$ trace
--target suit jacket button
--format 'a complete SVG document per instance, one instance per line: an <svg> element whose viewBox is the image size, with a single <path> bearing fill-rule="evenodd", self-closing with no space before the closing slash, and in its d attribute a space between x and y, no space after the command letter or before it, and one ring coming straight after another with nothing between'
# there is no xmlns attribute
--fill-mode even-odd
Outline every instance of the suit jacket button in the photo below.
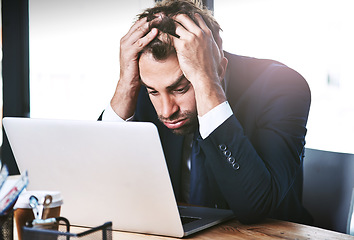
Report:
<svg viewBox="0 0 354 240"><path fill-rule="evenodd" d="M227 159L230 164L234 164L235 162L235 158L233 157L228 157L228 159Z"/></svg>
<svg viewBox="0 0 354 240"><path fill-rule="evenodd" d="M231 157L232 154L231 151L227 150L222 153L228 158Z"/></svg>
<svg viewBox="0 0 354 240"><path fill-rule="evenodd" d="M224 144L220 144L219 147L220 150L223 151L227 150L227 146Z"/></svg>
<svg viewBox="0 0 354 240"><path fill-rule="evenodd" d="M232 165L234 170L238 170L240 167L238 163L233 163Z"/></svg>

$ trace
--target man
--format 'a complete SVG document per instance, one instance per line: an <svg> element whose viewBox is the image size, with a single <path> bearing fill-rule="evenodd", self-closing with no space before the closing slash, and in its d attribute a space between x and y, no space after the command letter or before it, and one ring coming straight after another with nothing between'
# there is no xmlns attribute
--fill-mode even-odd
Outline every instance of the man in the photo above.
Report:
<svg viewBox="0 0 354 240"><path fill-rule="evenodd" d="M298 73L278 62L238 56L223 51L221 39L219 35L220 27L212 16L199 2L166 0L143 12L125 36L121 39L120 54L120 78L114 95L109 106L102 115L103 121L122 120L147 121L155 123L158 128L177 201L210 207L231 208L239 220L246 223L254 222L266 217L274 218L303 223L311 223L311 218L301 204L302 192L302 166L307 120L310 103L310 93L307 83Z"/></svg>

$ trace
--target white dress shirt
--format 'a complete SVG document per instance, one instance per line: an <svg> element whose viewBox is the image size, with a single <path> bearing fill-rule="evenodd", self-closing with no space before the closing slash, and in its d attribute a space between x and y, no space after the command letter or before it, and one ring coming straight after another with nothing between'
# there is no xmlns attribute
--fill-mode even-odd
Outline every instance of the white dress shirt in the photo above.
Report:
<svg viewBox="0 0 354 240"><path fill-rule="evenodd" d="M233 113L229 104L227 101L225 101L211 110L203 116L198 116L200 131L201 137L204 139L208 137L214 130L230 117ZM133 119L133 116L126 120L124 120L117 115L112 108L110 104L109 104L107 108L105 110L102 117L102 121L116 121L118 122L129 121Z"/></svg>

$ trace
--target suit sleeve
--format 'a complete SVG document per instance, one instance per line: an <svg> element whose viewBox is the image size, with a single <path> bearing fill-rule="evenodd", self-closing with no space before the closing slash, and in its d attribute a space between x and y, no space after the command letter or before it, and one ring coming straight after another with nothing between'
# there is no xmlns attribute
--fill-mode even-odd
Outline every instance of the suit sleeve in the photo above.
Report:
<svg viewBox="0 0 354 240"><path fill-rule="evenodd" d="M302 170L302 157L305 141L306 125L310 103L310 92L306 81L297 73L287 67L277 67L268 70L266 76L257 80L243 97L244 103L251 102L243 114L238 114L237 103L235 106L234 113L207 138L203 140L199 139L202 148L206 156L206 168L215 180L220 191L238 219L244 222L252 222L267 216L279 206L293 185L297 172ZM248 98L254 99L248 102Z"/></svg>

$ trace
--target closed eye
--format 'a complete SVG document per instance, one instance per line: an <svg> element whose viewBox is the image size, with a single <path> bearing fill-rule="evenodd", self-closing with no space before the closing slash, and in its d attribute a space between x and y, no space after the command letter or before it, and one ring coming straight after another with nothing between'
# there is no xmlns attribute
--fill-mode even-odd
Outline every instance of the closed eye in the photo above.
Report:
<svg viewBox="0 0 354 240"><path fill-rule="evenodd" d="M158 95L158 91L154 90L148 90L148 94L153 96L157 96Z"/></svg>
<svg viewBox="0 0 354 240"><path fill-rule="evenodd" d="M176 88L178 89L173 90L173 92L180 94L186 93L190 88L191 83L188 83L187 85L181 88Z"/></svg>

